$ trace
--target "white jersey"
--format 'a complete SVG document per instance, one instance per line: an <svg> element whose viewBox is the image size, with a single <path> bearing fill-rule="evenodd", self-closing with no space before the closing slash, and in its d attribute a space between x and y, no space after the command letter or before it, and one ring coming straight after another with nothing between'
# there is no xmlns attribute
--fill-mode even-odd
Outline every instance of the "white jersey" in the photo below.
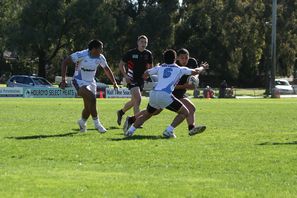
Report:
<svg viewBox="0 0 297 198"><path fill-rule="evenodd" d="M80 51L79 51L72 54L70 56L73 62L76 64L75 71L73 78L79 80L88 82L92 82L96 81L94 79L96 72L98 66L101 66L102 68L109 67L105 58L101 53L99 57L94 58L90 56L90 53L88 49Z"/></svg>
<svg viewBox="0 0 297 198"><path fill-rule="evenodd" d="M180 78L184 75L191 75L192 71L192 70L186 67L181 67L175 64L162 64L162 65L154 67L148 70L149 75L157 75L158 77L158 82L154 88L153 90L158 91L164 91L170 94L173 92L175 86L178 82Z"/></svg>

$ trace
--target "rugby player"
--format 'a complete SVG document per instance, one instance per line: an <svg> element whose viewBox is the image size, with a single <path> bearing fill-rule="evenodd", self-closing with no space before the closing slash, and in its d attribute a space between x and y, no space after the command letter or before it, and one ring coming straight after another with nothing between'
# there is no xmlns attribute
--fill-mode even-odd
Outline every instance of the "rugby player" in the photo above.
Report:
<svg viewBox="0 0 297 198"><path fill-rule="evenodd" d="M67 66L71 64L75 66L75 70L72 83L76 89L79 96L83 98L84 105L84 109L82 111L81 119L77 121L81 132L85 132L87 129L86 124L89 117L91 114L94 124L95 128L101 133L105 133L107 131L100 121L98 115L96 107L96 82L94 78L98 67L101 67L104 71L106 75L113 84L114 88L117 89L118 87L117 83L114 77L113 73L109 67L105 58L103 54L103 43L98 40L91 40L88 45L88 49L80 51L74 53L69 56L63 61L61 70L62 74L62 81L60 86L63 90L67 85L65 79L67 71Z"/></svg>

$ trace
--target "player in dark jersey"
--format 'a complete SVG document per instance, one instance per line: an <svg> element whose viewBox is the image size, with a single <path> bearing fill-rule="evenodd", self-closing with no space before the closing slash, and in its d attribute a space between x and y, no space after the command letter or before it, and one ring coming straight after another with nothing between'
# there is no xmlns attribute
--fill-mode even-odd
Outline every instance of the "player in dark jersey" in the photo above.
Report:
<svg viewBox="0 0 297 198"><path fill-rule="evenodd" d="M188 117L186 118L188 125L189 132L191 132L191 130L195 129L195 113L196 109L195 105L191 102L185 94L188 89L193 89L196 87L192 84L189 84L187 80L189 77L188 75L184 75L180 80L176 86L174 92L173 90L173 95L178 99L186 106L189 111ZM177 64L180 66L184 66L188 67L192 69L198 67L198 64L195 58L190 58L188 50L184 48L181 49L177 51ZM204 62L203 62L199 65L208 68L208 63ZM205 127L206 129L205 125L203 128Z"/></svg>
<svg viewBox="0 0 297 198"><path fill-rule="evenodd" d="M127 86L131 93L131 100L126 103L123 108L117 111L117 121L118 125L121 125L122 116L130 109L133 107L134 115L138 113L140 110L141 96L141 92L143 89L144 82L143 75L146 70L152 67L152 63L153 59L152 57L152 53L148 50L146 48L148 44L148 38L144 35L140 35L137 40L137 48L129 50L123 57L119 64L120 70L126 81Z"/></svg>

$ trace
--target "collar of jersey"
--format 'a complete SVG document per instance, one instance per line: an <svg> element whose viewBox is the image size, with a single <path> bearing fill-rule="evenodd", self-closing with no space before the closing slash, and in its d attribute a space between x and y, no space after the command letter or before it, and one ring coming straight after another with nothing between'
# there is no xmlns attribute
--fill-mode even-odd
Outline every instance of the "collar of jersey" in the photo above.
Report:
<svg viewBox="0 0 297 198"><path fill-rule="evenodd" d="M100 55L97 57L95 57L91 56L91 54L89 50L88 52L88 56L92 59L96 59L100 57Z"/></svg>
<svg viewBox="0 0 297 198"><path fill-rule="evenodd" d="M180 67L176 64L167 64L165 63L160 66L162 66L166 65L166 67Z"/></svg>

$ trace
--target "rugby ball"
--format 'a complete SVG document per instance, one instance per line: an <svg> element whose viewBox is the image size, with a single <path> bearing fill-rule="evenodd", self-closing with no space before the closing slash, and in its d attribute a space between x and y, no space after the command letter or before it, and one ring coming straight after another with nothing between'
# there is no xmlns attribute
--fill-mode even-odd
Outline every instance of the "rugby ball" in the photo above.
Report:
<svg viewBox="0 0 297 198"><path fill-rule="evenodd" d="M200 86L199 85L199 80L198 75L192 75L188 77L187 82L187 83L191 85L192 84L196 87Z"/></svg>

